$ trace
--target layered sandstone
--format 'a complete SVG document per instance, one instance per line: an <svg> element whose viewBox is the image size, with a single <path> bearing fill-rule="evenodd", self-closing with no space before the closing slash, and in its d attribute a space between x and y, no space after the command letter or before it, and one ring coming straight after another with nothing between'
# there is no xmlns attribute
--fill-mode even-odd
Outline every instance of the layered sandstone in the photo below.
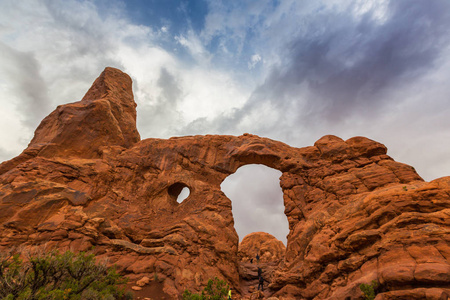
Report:
<svg viewBox="0 0 450 300"><path fill-rule="evenodd" d="M284 257L286 250L285 245L279 240L270 234L263 232L255 232L247 235L243 239L239 244L238 254L240 261L245 262L257 262L256 256L258 255L260 262L278 262L285 258Z"/></svg>
<svg viewBox="0 0 450 300"><path fill-rule="evenodd" d="M116 69L107 68L81 101L59 107L42 122L29 146L21 155L0 165L0 248L45 246L49 248L87 250L93 248L97 255L106 257L131 279L156 278L164 293L175 298L185 289L197 290L202 288L211 277L217 276L226 280L240 293L238 240L231 211L231 202L219 188L223 180L242 166L248 164L263 164L282 172L280 183L290 230L284 260L271 274L268 294L291 299L363 299L358 284L377 280L380 284L380 297L384 299L418 299L424 295L430 299L450 287L450 176L427 182L422 180L412 167L395 161L389 156L384 145L363 137L355 137L345 141L335 136L325 136L309 147L295 148L280 142L248 134L240 136L223 136L213 135L141 140L135 126L136 114L129 76ZM182 187L190 188L190 196L181 203L176 202Z"/></svg>

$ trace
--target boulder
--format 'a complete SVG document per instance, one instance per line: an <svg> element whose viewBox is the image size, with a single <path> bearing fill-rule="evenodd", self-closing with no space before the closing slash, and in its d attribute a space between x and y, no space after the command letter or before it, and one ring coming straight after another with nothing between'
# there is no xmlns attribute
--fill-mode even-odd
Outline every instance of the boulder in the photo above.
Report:
<svg viewBox="0 0 450 300"><path fill-rule="evenodd" d="M273 236L267 233L263 232L256 232L247 235L242 240L239 245L239 250L238 254L241 261L246 262L251 260L256 264L256 255L258 254L260 258L260 262L277 262L283 259L285 254L286 248L284 244Z"/></svg>

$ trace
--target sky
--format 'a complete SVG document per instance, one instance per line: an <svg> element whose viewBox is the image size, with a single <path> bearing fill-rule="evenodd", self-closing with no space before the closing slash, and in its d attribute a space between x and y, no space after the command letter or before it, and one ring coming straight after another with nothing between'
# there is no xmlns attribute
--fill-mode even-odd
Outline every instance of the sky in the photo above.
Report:
<svg viewBox="0 0 450 300"><path fill-rule="evenodd" d="M382 143L388 147L388 154L397 161L412 165L426 181L450 175L450 1L444 0L224 0L101 0L95 1L73 0L0 0L0 162L15 157L27 146L41 120L59 105L80 100L106 66L117 67L132 77L138 116L137 126L142 138L165 138L188 135L250 133L284 142L295 147L309 146L324 135L332 134L345 139L356 136L364 136ZM233 213L240 228L259 228L283 239L287 232L287 224L280 226L280 215L273 212L280 207L279 174L261 166L249 166L230 176L223 185L230 185L227 195L233 202ZM272 232L265 229L266 221L275 218ZM244 180L256 181L253 195ZM275 186L263 194L258 187L270 186L275 180ZM238 229L238 233L243 239L243 230Z"/></svg>

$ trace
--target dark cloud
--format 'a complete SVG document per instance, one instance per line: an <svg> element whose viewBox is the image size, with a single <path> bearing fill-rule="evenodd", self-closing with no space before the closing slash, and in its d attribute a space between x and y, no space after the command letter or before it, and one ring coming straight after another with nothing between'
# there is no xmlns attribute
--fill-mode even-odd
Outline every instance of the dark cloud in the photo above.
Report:
<svg viewBox="0 0 450 300"><path fill-rule="evenodd" d="M300 34L287 41L283 56L283 62L272 70L264 83L256 89L243 111L235 115L238 121L250 111L256 110L265 102L271 102L281 111L292 110L296 102L305 103L309 108L305 111L297 111L298 118L306 121L320 117L333 123L341 120L356 112L373 114L375 108L387 104L385 93L394 88L399 89L404 84L415 80L436 67L436 61L440 58L442 50L450 43L450 1L390 1L385 21L377 18L374 11L369 11L360 16L354 16L350 11L344 12L324 11L302 22L303 29ZM303 90L309 94L307 98L299 96Z"/></svg>
<svg viewBox="0 0 450 300"><path fill-rule="evenodd" d="M21 120L25 126L34 129L50 110L50 103L47 94L47 86L40 73L40 68L39 64L32 54L18 51L0 42L0 51L2 54L0 61L2 61L2 73L11 85L9 87L16 96L18 101L16 104L16 109L21 112L23 119Z"/></svg>

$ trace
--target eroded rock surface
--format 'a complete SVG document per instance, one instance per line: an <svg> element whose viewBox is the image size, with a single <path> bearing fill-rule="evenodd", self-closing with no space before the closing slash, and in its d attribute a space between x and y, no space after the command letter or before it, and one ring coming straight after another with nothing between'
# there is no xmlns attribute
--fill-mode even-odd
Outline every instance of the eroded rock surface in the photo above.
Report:
<svg viewBox="0 0 450 300"><path fill-rule="evenodd" d="M284 259L286 248L284 244L279 240L272 235L264 232L255 232L247 235L243 239L239 244L238 254L240 261L245 262L257 262L256 255L259 255L259 262L278 262Z"/></svg>
<svg viewBox="0 0 450 300"><path fill-rule="evenodd" d="M269 295L293 299L363 299L358 284L378 280L383 299L394 299L401 294L415 299L421 295L433 295L450 288L450 176L425 183L412 167L395 161L388 155L384 145L363 137L355 137L345 141L335 136L325 136L309 147L295 148L280 142L248 134L240 136L223 136L213 135L141 140L135 126L136 113L129 76L118 70L107 67L81 101L61 106L43 120L29 146L20 156L0 164L0 247L4 249L16 246L29 247L44 245L48 248L87 250L93 246L97 255L107 257L132 279L137 281L145 276L157 279L166 294L175 297L185 289L200 290L211 277L217 276L226 280L240 293L238 253L238 237L233 226L231 202L220 189L221 182L241 166L248 164L263 164L282 172L280 183L290 230L284 261L270 276ZM180 204L175 200L183 187L190 188L190 196Z"/></svg>
<svg viewBox="0 0 450 300"><path fill-rule="evenodd" d="M270 234L263 232L255 232L249 234L243 238L239 245L238 258L239 256L239 267L240 285L243 295L248 295L248 298L257 299L272 293L267 288L267 284L274 276L274 271L283 267L284 259L286 248L282 242ZM259 276L263 276L263 287L266 287L265 291L258 291L259 281ZM259 259L255 258L258 254Z"/></svg>

